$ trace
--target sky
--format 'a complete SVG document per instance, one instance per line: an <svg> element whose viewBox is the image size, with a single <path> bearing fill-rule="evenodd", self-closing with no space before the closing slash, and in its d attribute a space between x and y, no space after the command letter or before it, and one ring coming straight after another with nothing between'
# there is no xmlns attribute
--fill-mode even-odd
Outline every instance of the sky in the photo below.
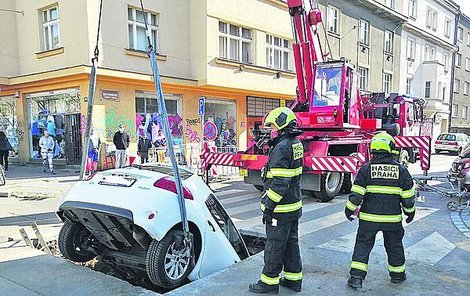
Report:
<svg viewBox="0 0 470 296"><path fill-rule="evenodd" d="M461 11L468 16L470 16L470 0L454 0L454 2L455 2L461 7Z"/></svg>

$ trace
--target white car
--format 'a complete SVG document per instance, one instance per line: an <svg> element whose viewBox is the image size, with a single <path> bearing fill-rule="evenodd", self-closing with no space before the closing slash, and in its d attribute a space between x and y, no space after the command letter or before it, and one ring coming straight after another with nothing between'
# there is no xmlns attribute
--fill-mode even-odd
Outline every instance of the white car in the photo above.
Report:
<svg viewBox="0 0 470 296"><path fill-rule="evenodd" d="M183 248L182 239L182 227L178 199L170 167L149 164L109 170L95 174L85 181L79 182L70 189L59 206L57 214L64 223L59 235L59 248L64 257L74 262L86 262L99 255L101 259L119 273L135 279L150 279L151 283L164 288L172 288L182 285L187 279L195 280L247 258L249 254L243 239L219 201L200 177L187 170L179 169L183 181L185 202L190 231L194 242L194 260L191 260L191 253L188 248Z"/></svg>
<svg viewBox="0 0 470 296"><path fill-rule="evenodd" d="M436 155L443 151L454 152L452 153L460 154L466 147L470 142L470 138L466 134L458 133L443 133L445 134L440 134L435 142L435 149Z"/></svg>

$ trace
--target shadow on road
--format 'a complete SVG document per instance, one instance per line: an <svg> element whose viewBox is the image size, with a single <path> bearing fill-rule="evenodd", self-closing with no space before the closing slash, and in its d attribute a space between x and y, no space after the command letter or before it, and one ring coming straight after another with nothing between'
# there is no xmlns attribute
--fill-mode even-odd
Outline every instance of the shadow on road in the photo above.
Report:
<svg viewBox="0 0 470 296"><path fill-rule="evenodd" d="M12 217L6 217L0 218L0 226L29 226L31 222L35 221L39 225L57 224L61 222L56 216L55 212L45 212L47 213L42 213L16 216Z"/></svg>

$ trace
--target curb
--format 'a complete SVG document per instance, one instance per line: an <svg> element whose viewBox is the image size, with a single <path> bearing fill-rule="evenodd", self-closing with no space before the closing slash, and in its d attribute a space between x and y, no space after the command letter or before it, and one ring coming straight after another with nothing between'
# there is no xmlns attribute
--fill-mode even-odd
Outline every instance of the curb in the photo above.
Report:
<svg viewBox="0 0 470 296"><path fill-rule="evenodd" d="M450 213L450 217L455 227L466 237L470 239L470 211L464 211L462 210L458 212L455 211Z"/></svg>

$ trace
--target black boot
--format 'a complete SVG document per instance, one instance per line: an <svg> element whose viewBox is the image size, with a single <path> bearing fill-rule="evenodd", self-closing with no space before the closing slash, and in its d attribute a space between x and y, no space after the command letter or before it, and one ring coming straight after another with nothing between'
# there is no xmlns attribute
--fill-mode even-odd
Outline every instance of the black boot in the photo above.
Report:
<svg viewBox="0 0 470 296"><path fill-rule="evenodd" d="M249 291L253 293L262 294L278 294L279 292L279 287L278 285L270 286L259 281L256 283L251 283L249 286Z"/></svg>
<svg viewBox="0 0 470 296"><path fill-rule="evenodd" d="M281 278L280 281L280 285L284 287L286 287L296 292L301 292L301 287L302 281L291 281L284 278Z"/></svg>
<svg viewBox="0 0 470 296"><path fill-rule="evenodd" d="M391 282L395 284L398 284L406 280L406 274L404 273L398 276L392 276L391 278Z"/></svg>
<svg viewBox="0 0 470 296"><path fill-rule="evenodd" d="M347 285L353 288L362 288L362 283L363 279L359 277L355 276L351 276L348 280Z"/></svg>

